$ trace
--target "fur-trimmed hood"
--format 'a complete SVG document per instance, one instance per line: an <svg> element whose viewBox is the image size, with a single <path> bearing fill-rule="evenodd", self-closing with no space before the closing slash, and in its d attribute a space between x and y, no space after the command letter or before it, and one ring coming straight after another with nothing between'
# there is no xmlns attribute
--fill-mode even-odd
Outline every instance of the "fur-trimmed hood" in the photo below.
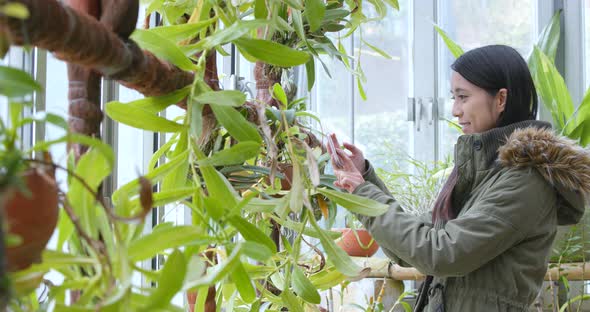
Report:
<svg viewBox="0 0 590 312"><path fill-rule="evenodd" d="M545 179L555 188L559 195L560 203L558 210L558 224L576 224L583 215L587 201L590 197L590 151L581 147L572 140L554 133L551 129L535 127L535 126L514 130L506 140L505 144L498 149L498 162L505 167L535 167Z"/></svg>

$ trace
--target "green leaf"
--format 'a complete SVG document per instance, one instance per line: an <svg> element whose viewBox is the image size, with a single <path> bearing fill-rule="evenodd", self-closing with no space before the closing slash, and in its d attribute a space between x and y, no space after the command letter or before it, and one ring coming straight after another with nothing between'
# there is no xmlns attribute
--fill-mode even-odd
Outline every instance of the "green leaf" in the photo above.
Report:
<svg viewBox="0 0 590 312"><path fill-rule="evenodd" d="M163 110L170 106L180 102L182 100L187 97L190 92L190 86L174 91L165 95L160 96L148 97L133 101L126 104L116 101L109 102L107 105L110 103L119 103L119 105L130 105L144 110L154 114L158 113Z"/></svg>
<svg viewBox="0 0 590 312"><path fill-rule="evenodd" d="M214 238L207 236L200 227L184 225L182 226L165 227L141 237L131 242L128 249L128 258L132 261L139 261L149 259L162 252L168 249L182 247L180 246L207 244L214 241Z"/></svg>
<svg viewBox="0 0 590 312"><path fill-rule="evenodd" d="M145 176L145 178L151 181L152 184L158 183L168 174L172 171L179 166L186 164L186 160L188 156L188 149L179 155L152 170L151 167L149 172ZM133 180L122 186L113 193L112 199L116 206L120 201L128 200L127 196L132 193L139 188L139 178L134 180Z"/></svg>
<svg viewBox="0 0 590 312"><path fill-rule="evenodd" d="M1 13L9 17L15 18L23 20L28 19L30 15L28 8L23 4L14 2L10 2L0 6L0 13Z"/></svg>
<svg viewBox="0 0 590 312"><path fill-rule="evenodd" d="M350 14L350 10L343 9L337 8L339 9L332 9L326 10L323 22L323 24L326 24L339 21L342 20Z"/></svg>
<svg viewBox="0 0 590 312"><path fill-rule="evenodd" d="M311 91L315 83L315 66L314 59L313 57L305 64L306 66L307 80L308 91Z"/></svg>
<svg viewBox="0 0 590 312"><path fill-rule="evenodd" d="M303 180L301 176L301 169L299 163L295 162L293 163L292 180L290 193L290 203L289 203L291 211L298 213L301 211L303 203L303 197L307 195L303 184Z"/></svg>
<svg viewBox="0 0 590 312"><path fill-rule="evenodd" d="M576 302L579 301L589 300L590 299L590 295L588 294L582 294L580 295L573 297L575 298L570 299L565 303L562 305L559 311L560 312L565 312L567 309L569 307Z"/></svg>
<svg viewBox="0 0 590 312"><path fill-rule="evenodd" d="M136 29L131 36L131 39L137 42L142 49L148 50L158 57L167 60L181 69L188 71L195 70L195 66L192 62L174 42L154 32L148 31L150 30Z"/></svg>
<svg viewBox="0 0 590 312"><path fill-rule="evenodd" d="M280 296L282 299L284 306L291 312L304 312L303 306L302 305L297 298L291 291L287 289L281 292Z"/></svg>
<svg viewBox="0 0 590 312"><path fill-rule="evenodd" d="M69 133L64 136L58 139L50 141L40 141L30 150L34 151L38 151L47 150L51 146L55 144L68 142L69 143L77 143L91 147L97 150L105 157L112 168L114 164L114 155L111 147L107 144L98 139L79 134L73 133Z"/></svg>
<svg viewBox="0 0 590 312"><path fill-rule="evenodd" d="M260 144L256 142L248 141L240 142L233 146L228 149L222 150L205 159L198 161L198 165L225 166L229 165L242 164L247 160L255 157L258 155L260 148Z"/></svg>
<svg viewBox="0 0 590 312"><path fill-rule="evenodd" d="M257 242L265 246L274 253L276 252L276 248L275 244L270 237L263 232L254 225L237 215L234 215L228 218L228 222L238 230L243 237L247 240Z"/></svg>
<svg viewBox="0 0 590 312"><path fill-rule="evenodd" d="M227 130L230 134L240 142L251 141L262 143L262 139L256 128L242 115L238 111L232 107L213 105L211 107L217 119Z"/></svg>
<svg viewBox="0 0 590 312"><path fill-rule="evenodd" d="M237 107L242 105L246 100L246 96L243 92L234 90L229 90L227 91L217 91L205 92L200 94L192 99L194 101L201 104L205 104L220 105Z"/></svg>
<svg viewBox="0 0 590 312"><path fill-rule="evenodd" d="M359 93L359 94L364 101L368 100L367 99L366 92L365 94L364 88L362 84L361 79L357 77L356 79L357 81L357 86Z"/></svg>
<svg viewBox="0 0 590 312"><path fill-rule="evenodd" d="M256 293L252 284L252 282L242 263L238 262L235 266L231 273L231 279L235 284L238 291L242 299L247 303L252 303L256 298Z"/></svg>
<svg viewBox="0 0 590 312"><path fill-rule="evenodd" d="M377 14L377 16L373 18L368 19L367 21L379 21L383 19L384 19L387 14L387 8L382 0L366 0L374 6L374 9Z"/></svg>
<svg viewBox="0 0 590 312"><path fill-rule="evenodd" d="M389 208L389 206L378 202L374 200L349 193L345 193L323 188L319 188L317 191L335 202L350 211L356 213L368 216L377 216L381 215L386 212Z"/></svg>
<svg viewBox="0 0 590 312"><path fill-rule="evenodd" d="M130 126L140 129L158 132L175 132L183 130L185 126L158 116L147 110L138 107L117 102L111 102L106 104L106 112L108 116L117 121Z"/></svg>
<svg viewBox="0 0 590 312"><path fill-rule="evenodd" d="M283 198L273 199L267 199L251 198L242 208L249 212L272 212L277 205L281 203L283 203L284 199Z"/></svg>
<svg viewBox="0 0 590 312"><path fill-rule="evenodd" d="M570 123L567 129L564 129L565 125L565 121L571 117L574 111L573 102L563 78L553 63L536 45L533 52L534 61L537 65L532 75L538 92L542 99L545 106L551 111L555 126L559 130L564 130L566 135L572 131L576 123Z"/></svg>
<svg viewBox="0 0 590 312"><path fill-rule="evenodd" d="M297 295L307 302L314 304L320 304L321 298L316 288L305 275L299 267L296 265L293 266L292 285L293 289Z"/></svg>
<svg viewBox="0 0 590 312"><path fill-rule="evenodd" d="M208 199L212 201L216 201L220 203L220 207L224 210L231 210L238 206L238 201L231 185L223 175L210 165L200 165L201 172L206 185L209 197ZM200 150L195 150L198 160L206 159Z"/></svg>
<svg viewBox="0 0 590 312"><path fill-rule="evenodd" d="M197 52L208 49L213 49L214 47L222 45L242 37L251 31L268 25L270 21L255 19L257 20L242 21L238 21L226 28L219 30L203 39L197 43L182 47L183 52L188 55L191 55Z"/></svg>
<svg viewBox="0 0 590 312"><path fill-rule="evenodd" d="M157 207L162 206L182 200L187 198L194 194L196 188L186 187L181 187L164 191L160 191L153 194L153 203L152 207ZM136 211L141 209L140 201L138 197L131 202L131 211Z"/></svg>
<svg viewBox="0 0 590 312"><path fill-rule="evenodd" d="M399 11L400 9L399 3L398 0L384 0L384 2L386 2L388 4L394 9Z"/></svg>
<svg viewBox="0 0 590 312"><path fill-rule="evenodd" d="M346 280L346 276L337 270L332 266L330 266L321 271L310 276L309 279L316 289L323 290L331 288L337 285Z"/></svg>
<svg viewBox="0 0 590 312"><path fill-rule="evenodd" d="M320 27L325 16L326 8L322 0L305 0L305 7L304 14L308 21L310 26L310 31L313 32L317 31Z"/></svg>
<svg viewBox="0 0 590 312"><path fill-rule="evenodd" d="M42 87L27 73L21 70L9 67L4 66L0 66L0 94L6 96L10 98L22 96L32 93L36 91L38 92L42 91Z"/></svg>
<svg viewBox="0 0 590 312"><path fill-rule="evenodd" d="M155 27L145 31L149 32L154 33L161 37L165 38L173 42L178 42L182 40L191 39L195 37L200 31L206 28L215 22L218 18L213 18L193 23L188 23L175 25Z"/></svg>
<svg viewBox="0 0 590 312"><path fill-rule="evenodd" d="M361 272L361 268L356 265L352 260L342 249L338 247L332 239L325 234L324 230L321 229L313 217L309 218L311 225L315 228L319 235L321 244L328 256L328 261L332 263L342 274L349 276L357 276Z"/></svg>
<svg viewBox="0 0 590 312"><path fill-rule="evenodd" d="M98 238L98 232L96 227L97 209L96 197L77 179L72 179L69 185L67 196L70 205L75 214L79 217L79 221L83 229L93 238ZM87 185L91 188L93 192L97 192L98 188L101 183L111 172L111 166L103 155L95 149L91 149L80 157L75 170L75 174L83 179Z"/></svg>
<svg viewBox="0 0 590 312"><path fill-rule="evenodd" d="M275 218L273 219L286 228L299 232L301 229L301 223L292 221L288 219L281 219ZM303 232L303 234L307 236L316 238L320 238L320 233L316 229L305 226ZM330 239L334 240L342 236L341 232L328 231L324 231L324 235L328 236Z"/></svg>
<svg viewBox="0 0 590 312"><path fill-rule="evenodd" d="M288 105L288 100L285 92L282 87L279 83L275 83L273 86L273 97L280 101L284 106L285 107L289 106Z"/></svg>
<svg viewBox="0 0 590 312"><path fill-rule="evenodd" d="M210 269L208 274L202 278L185 283L183 290L193 289L194 288L207 285L211 285L217 282L227 276L235 267L240 261L240 256L242 252L243 246L239 243L231 252L231 253L224 262L217 265Z"/></svg>
<svg viewBox="0 0 590 312"><path fill-rule="evenodd" d="M179 166L170 172L163 180L161 187L161 191L173 190L179 188L186 187L188 180L189 164L184 164ZM188 131L185 131L180 132L179 139L174 150L169 157L174 158L188 150Z"/></svg>
<svg viewBox="0 0 590 312"><path fill-rule="evenodd" d="M158 287L152 289L155 289L148 298L143 311L150 311L165 308L174 296L182 287L187 268L185 258L182 252L175 250L167 259L160 273L160 277L157 282Z"/></svg>
<svg viewBox="0 0 590 312"><path fill-rule="evenodd" d="M255 0L254 10L254 14L256 19L266 19L268 16L268 11L265 0Z"/></svg>
<svg viewBox="0 0 590 312"><path fill-rule="evenodd" d="M434 25L435 28L447 46L447 47L453 55L456 58L460 57L464 52L461 47L457 44L451 39L449 37L446 32L436 25Z"/></svg>
<svg viewBox="0 0 590 312"><path fill-rule="evenodd" d="M300 11L304 10L304 7L300 0L285 0L285 3L293 9L295 9L296 10L291 10L291 12L296 11Z"/></svg>
<svg viewBox="0 0 590 312"><path fill-rule="evenodd" d="M374 51L379 54L383 57L387 59L393 59L392 56L387 53L383 50L378 48L375 46L370 44L366 41L363 38L362 42Z"/></svg>
<svg viewBox="0 0 590 312"><path fill-rule="evenodd" d="M266 40L241 38L234 41L234 42L239 48L258 60L260 60L272 65L283 67L292 67L304 64L309 60L310 55L305 52L296 50L278 43Z"/></svg>
<svg viewBox="0 0 590 312"><path fill-rule="evenodd" d="M243 247L244 246L243 250L243 254L255 260L263 262L267 260L272 257L273 253L266 245L253 241L246 241L242 242Z"/></svg>
<svg viewBox="0 0 590 312"><path fill-rule="evenodd" d="M548 56L550 60L554 61L556 53L560 38L560 20L563 9L559 9L553 16L549 24L545 26L540 35L537 42L537 45L541 51L542 51Z"/></svg>

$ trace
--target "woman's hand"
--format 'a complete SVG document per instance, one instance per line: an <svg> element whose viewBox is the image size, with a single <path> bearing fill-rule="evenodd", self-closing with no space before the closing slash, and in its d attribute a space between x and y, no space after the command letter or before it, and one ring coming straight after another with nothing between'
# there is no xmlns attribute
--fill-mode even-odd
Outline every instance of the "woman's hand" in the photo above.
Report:
<svg viewBox="0 0 590 312"><path fill-rule="evenodd" d="M345 189L349 192L352 193L358 186L364 182L362 175L354 163L349 155L343 150L339 148L329 144L328 147L328 152L330 153L331 157L332 164L337 180L334 184L337 187ZM342 166L336 165L338 164ZM363 160L364 163L364 157Z"/></svg>
<svg viewBox="0 0 590 312"><path fill-rule="evenodd" d="M363 174L365 173L367 169L365 165L365 159L362 151L354 145L350 143L344 142L343 143L344 147L352 153L349 156L355 166L360 173Z"/></svg>

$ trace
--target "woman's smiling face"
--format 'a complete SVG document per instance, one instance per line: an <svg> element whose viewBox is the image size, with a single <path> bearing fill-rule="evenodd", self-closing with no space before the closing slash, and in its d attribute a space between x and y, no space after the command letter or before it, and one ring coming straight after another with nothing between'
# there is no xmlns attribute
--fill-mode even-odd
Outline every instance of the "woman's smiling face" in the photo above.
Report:
<svg viewBox="0 0 590 312"><path fill-rule="evenodd" d="M451 79L451 91L454 101L452 112L453 116L458 118L458 122L461 126L464 133L466 134L481 133L496 127L498 120L505 108L507 94L507 90L503 88L499 90L495 96L490 95L487 91L469 82L457 72L453 71Z"/></svg>

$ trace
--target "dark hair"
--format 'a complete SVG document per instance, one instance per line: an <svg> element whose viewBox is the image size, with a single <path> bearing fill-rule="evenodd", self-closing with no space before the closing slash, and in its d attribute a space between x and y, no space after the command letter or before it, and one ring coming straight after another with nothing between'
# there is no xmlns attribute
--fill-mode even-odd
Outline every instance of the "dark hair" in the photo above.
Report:
<svg viewBox="0 0 590 312"><path fill-rule="evenodd" d="M490 45L471 50L463 54L450 67L471 83L487 91L490 95L495 96L502 87L508 90L505 108L498 121L497 127L507 126L516 122L536 119L538 103L536 90L527 64L520 54L513 48L505 45Z"/></svg>
<svg viewBox="0 0 590 312"><path fill-rule="evenodd" d="M518 122L536 119L538 103L536 90L528 67L521 55L513 48L503 45L490 45L471 50L463 54L450 67L471 83L485 90L492 96L496 95L501 88L507 88L507 96L505 108L498 120L496 127L503 127ZM448 220L456 218L459 211L452 204L452 193L458 179L458 172L455 166L433 205L433 223L438 219Z"/></svg>

